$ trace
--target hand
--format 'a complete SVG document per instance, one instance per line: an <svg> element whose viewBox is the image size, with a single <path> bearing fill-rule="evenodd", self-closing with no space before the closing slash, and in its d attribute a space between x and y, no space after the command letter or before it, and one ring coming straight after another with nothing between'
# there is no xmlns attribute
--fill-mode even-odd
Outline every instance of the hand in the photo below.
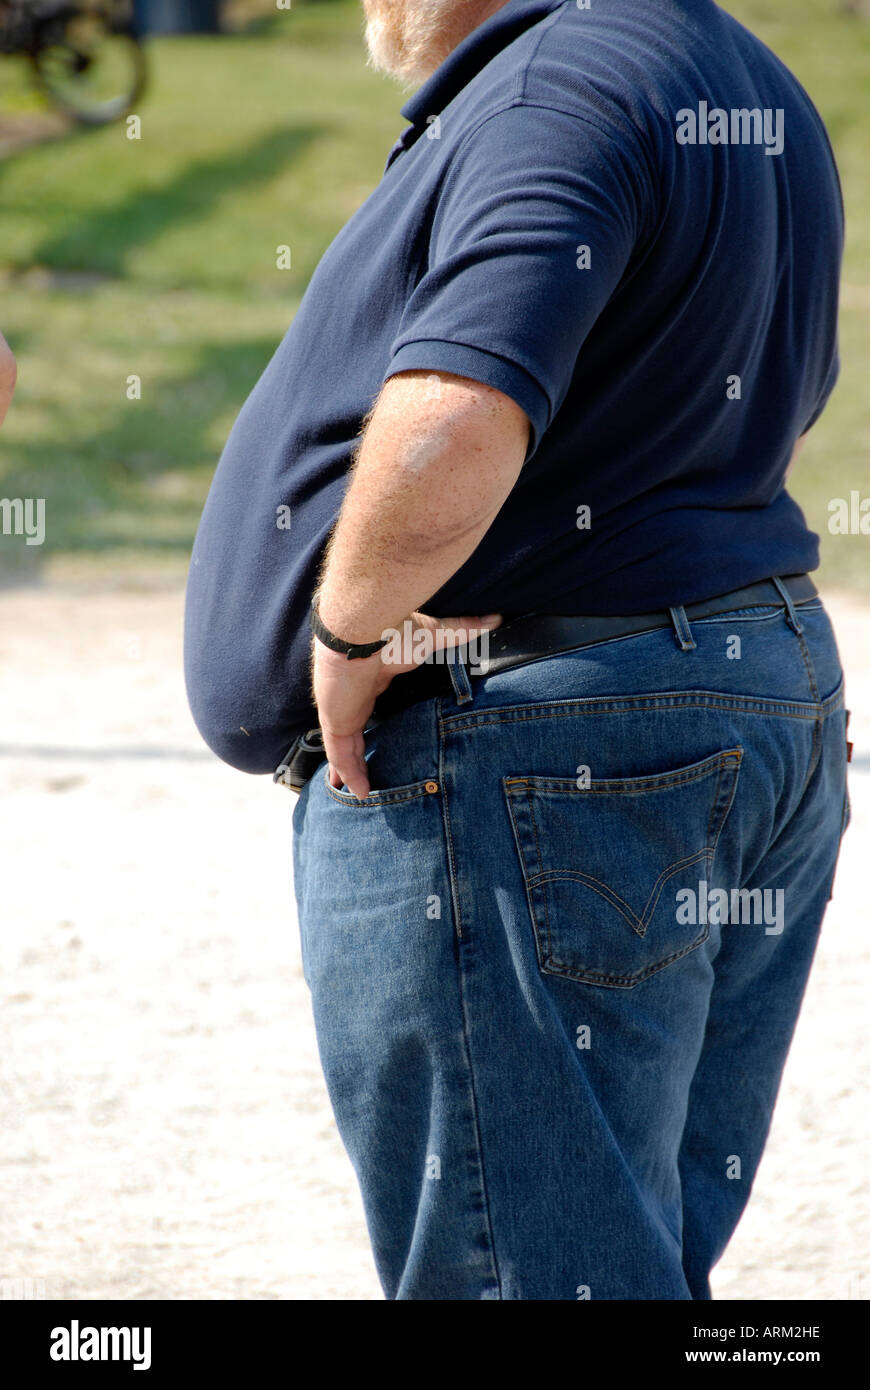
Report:
<svg viewBox="0 0 870 1390"><path fill-rule="evenodd" d="M404 664L383 660L383 648L369 657L350 660L343 654L334 652L314 638L313 690L328 763L330 784L337 788L345 784L356 797L363 799L369 794L370 787L365 760L364 727L372 713L376 699L389 685L394 676L410 671L425 660L426 652ZM431 633L430 650L444 650L455 645L463 645L474 636L498 626L502 620L500 614L488 614L482 617L437 618L416 611L411 616L411 641L422 628ZM419 649L422 644L418 638L414 645Z"/></svg>

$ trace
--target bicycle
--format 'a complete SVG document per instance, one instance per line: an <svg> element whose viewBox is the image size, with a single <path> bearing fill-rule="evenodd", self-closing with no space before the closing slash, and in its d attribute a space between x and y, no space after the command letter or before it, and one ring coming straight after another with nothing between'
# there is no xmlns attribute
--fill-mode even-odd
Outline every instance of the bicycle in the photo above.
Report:
<svg viewBox="0 0 870 1390"><path fill-rule="evenodd" d="M54 107L82 125L100 125L123 119L139 101L146 83L146 59L134 26L131 0L0 0L0 54L27 56L36 82Z"/></svg>

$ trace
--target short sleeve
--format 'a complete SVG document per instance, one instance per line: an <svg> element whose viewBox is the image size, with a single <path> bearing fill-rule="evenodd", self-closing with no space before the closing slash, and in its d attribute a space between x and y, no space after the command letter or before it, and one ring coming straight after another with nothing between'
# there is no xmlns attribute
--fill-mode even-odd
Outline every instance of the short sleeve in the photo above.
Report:
<svg viewBox="0 0 870 1390"><path fill-rule="evenodd" d="M480 381L506 393L527 413L532 427L528 456L533 453L569 391L580 348L626 271L643 221L638 171L626 144L585 118L546 107L517 104L486 118L458 147L447 168L432 225L428 266L407 301L385 378L411 368L448 371Z"/></svg>

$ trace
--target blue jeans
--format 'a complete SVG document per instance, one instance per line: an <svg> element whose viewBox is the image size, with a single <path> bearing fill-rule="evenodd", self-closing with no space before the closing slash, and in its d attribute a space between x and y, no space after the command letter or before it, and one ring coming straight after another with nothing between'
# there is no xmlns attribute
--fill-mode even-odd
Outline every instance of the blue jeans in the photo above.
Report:
<svg viewBox="0 0 870 1390"><path fill-rule="evenodd" d="M471 683L461 662L451 666L453 695L424 701L384 721L366 737L372 793L364 800L328 785L324 763L304 788L294 812L294 865L304 972L311 993L321 1060L339 1131L359 1180L378 1274L387 1299L709 1300L709 1276L743 1212L762 1153L848 819L842 675L834 635L820 599L733 612L688 624L676 609L673 626L528 663Z"/></svg>

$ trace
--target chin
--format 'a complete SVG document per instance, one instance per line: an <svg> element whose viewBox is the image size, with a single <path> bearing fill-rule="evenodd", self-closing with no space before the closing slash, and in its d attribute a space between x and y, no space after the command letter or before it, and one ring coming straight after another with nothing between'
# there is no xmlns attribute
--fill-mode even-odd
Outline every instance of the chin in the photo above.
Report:
<svg viewBox="0 0 870 1390"><path fill-rule="evenodd" d="M370 66L390 76L406 88L414 88L422 84L449 54L452 45L449 39L449 18L456 0L402 0L397 4L376 0L370 0L366 5L365 38Z"/></svg>
<svg viewBox="0 0 870 1390"><path fill-rule="evenodd" d="M406 88L416 87L422 83L430 73L417 61L406 52L400 38L390 24L380 19L367 22L365 34L369 65L377 71L383 72Z"/></svg>

